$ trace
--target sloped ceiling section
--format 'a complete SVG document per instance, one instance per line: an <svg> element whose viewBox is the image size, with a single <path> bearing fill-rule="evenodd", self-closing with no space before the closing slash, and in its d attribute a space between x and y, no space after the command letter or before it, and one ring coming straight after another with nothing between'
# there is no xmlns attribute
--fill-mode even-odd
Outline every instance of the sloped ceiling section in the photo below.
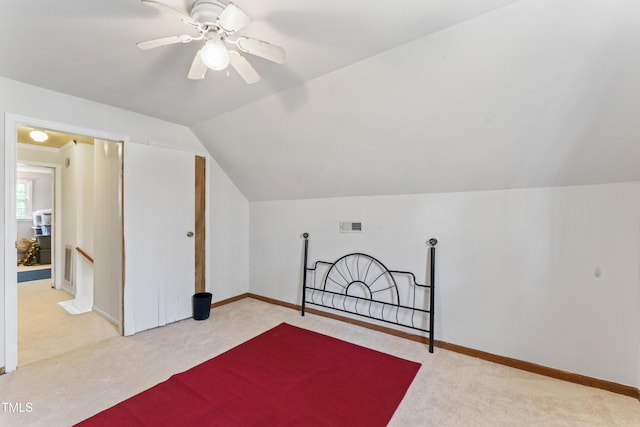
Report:
<svg viewBox="0 0 640 427"><path fill-rule="evenodd" d="M379 194L396 194L609 183L640 180L640 24L640 2L629 0L523 0L421 38L193 126L193 130L250 201Z"/></svg>
<svg viewBox="0 0 640 427"><path fill-rule="evenodd" d="M247 54L248 60L262 77L262 82L248 86L233 69L228 72L208 72L204 81L187 80L187 74L196 52L203 46L201 41L146 50L137 49L136 42L181 34L197 35L197 31L182 23L177 16L143 5L140 0L1 0L0 6L0 75L12 79L186 125L192 125L237 108L423 36L511 3L517 0L396 0L392 2L368 0L236 0L237 4L253 18L253 22L240 31L240 35L256 38L285 47L287 56L284 66ZM187 14L196 0L157 0Z"/></svg>

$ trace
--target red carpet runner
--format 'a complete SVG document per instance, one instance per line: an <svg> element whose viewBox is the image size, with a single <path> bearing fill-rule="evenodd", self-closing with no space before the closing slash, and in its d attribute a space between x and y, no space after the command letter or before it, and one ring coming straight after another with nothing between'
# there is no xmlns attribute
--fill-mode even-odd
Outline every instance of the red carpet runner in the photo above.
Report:
<svg viewBox="0 0 640 427"><path fill-rule="evenodd" d="M346 426L383 426L388 423L417 372L421 364L402 359L301 328L282 323L278 326L224 353L124 401L82 422L81 426Z"/></svg>

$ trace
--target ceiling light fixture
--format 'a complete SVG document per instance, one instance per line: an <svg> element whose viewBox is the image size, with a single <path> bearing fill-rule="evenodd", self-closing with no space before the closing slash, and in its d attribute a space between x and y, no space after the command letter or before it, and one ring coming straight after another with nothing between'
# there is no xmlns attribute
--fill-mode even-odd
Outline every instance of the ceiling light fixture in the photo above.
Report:
<svg viewBox="0 0 640 427"><path fill-rule="evenodd" d="M202 49L200 54L203 63L209 68L213 70L221 70L226 69L230 62L230 57L228 51L220 39L216 40L213 39L208 41Z"/></svg>
<svg viewBox="0 0 640 427"><path fill-rule="evenodd" d="M36 130L32 130L29 134L30 138L37 142L43 142L47 140L48 139L48 135L44 131Z"/></svg>

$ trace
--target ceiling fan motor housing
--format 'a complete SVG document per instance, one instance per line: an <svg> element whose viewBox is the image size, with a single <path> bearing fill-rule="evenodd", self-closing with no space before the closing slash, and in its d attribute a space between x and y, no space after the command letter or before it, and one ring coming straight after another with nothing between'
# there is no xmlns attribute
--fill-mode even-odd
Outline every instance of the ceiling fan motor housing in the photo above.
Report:
<svg viewBox="0 0 640 427"><path fill-rule="evenodd" d="M191 10L191 17L195 20L202 24L212 26L217 25L217 18L227 5L223 2L219 0L197 0L194 4Z"/></svg>

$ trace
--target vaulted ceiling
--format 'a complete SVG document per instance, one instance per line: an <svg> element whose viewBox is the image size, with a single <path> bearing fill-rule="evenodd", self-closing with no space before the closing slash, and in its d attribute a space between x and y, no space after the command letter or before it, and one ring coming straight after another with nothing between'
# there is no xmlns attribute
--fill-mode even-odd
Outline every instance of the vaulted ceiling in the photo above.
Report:
<svg viewBox="0 0 640 427"><path fill-rule="evenodd" d="M388 2L365 0L309 0L235 1L254 21L240 33L285 47L287 61L283 66L255 57L247 57L263 80L248 86L237 74L211 71L203 81L187 80L186 75L199 43L193 42L144 51L136 48L136 42L193 31L174 16L146 6L136 0L87 1L83 0L3 0L0 4L0 76L168 120L189 126L249 200L256 200L477 190L640 181L640 28L640 2L633 0L403 0ZM173 8L188 11L194 0L161 0Z"/></svg>

